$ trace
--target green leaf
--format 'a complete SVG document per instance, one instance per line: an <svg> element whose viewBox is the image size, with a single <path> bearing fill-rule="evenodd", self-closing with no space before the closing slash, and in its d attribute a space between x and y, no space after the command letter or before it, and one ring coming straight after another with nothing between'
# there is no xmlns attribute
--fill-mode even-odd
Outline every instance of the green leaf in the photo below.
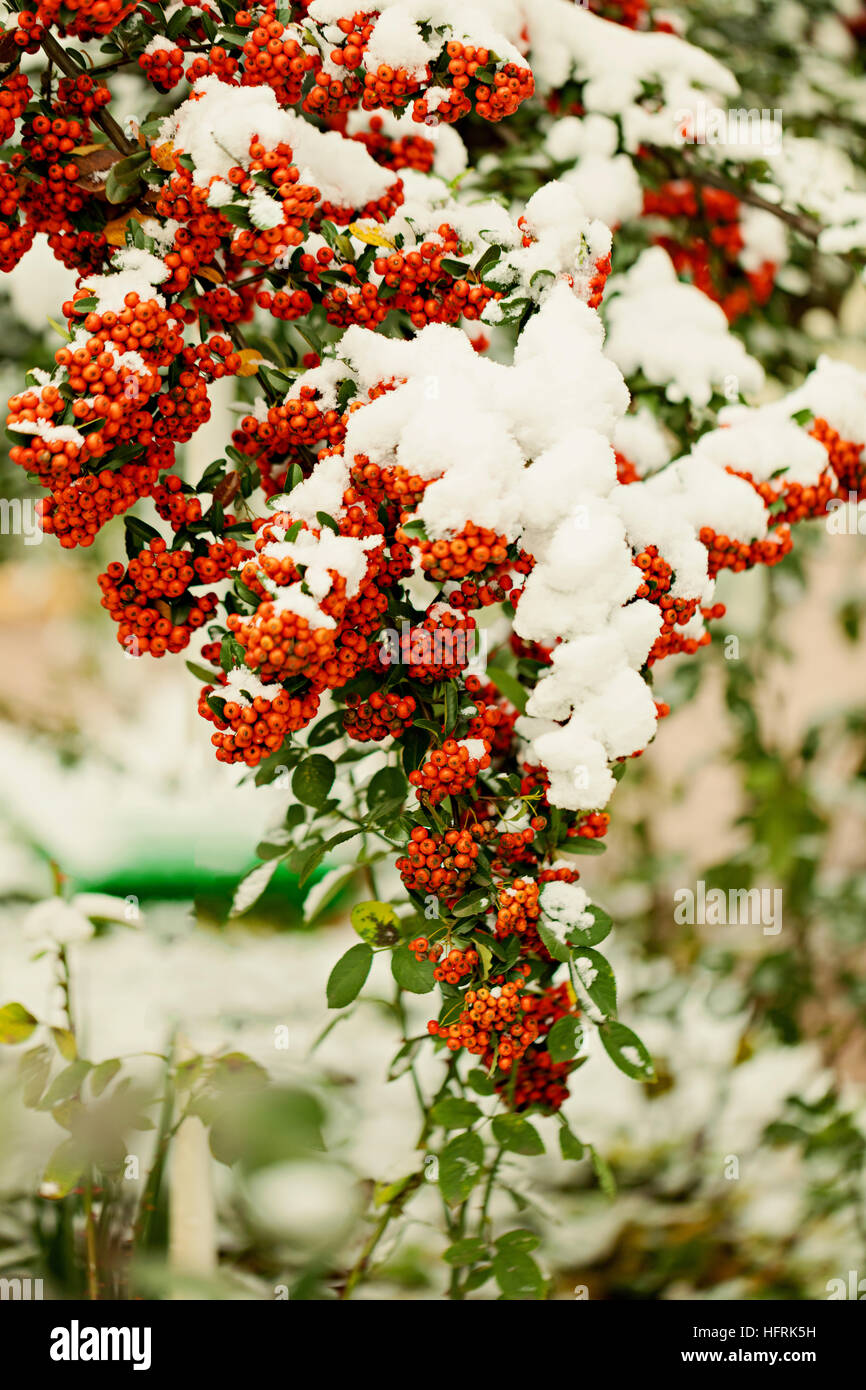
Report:
<svg viewBox="0 0 866 1390"><path fill-rule="evenodd" d="M39 1105L39 1110L49 1110L59 1103L68 1099L78 1093L92 1067L91 1063L82 1058L72 1062L57 1075Z"/></svg>
<svg viewBox="0 0 866 1390"><path fill-rule="evenodd" d="M133 196L141 177L142 167L150 159L149 150L138 150L111 166L105 182L106 199L113 204L123 203Z"/></svg>
<svg viewBox="0 0 866 1390"><path fill-rule="evenodd" d="M482 1113L479 1107L473 1102L457 1097L447 1097L432 1107L431 1116L435 1124L447 1129L467 1129L482 1117Z"/></svg>
<svg viewBox="0 0 866 1390"><path fill-rule="evenodd" d="M542 915L536 925L542 942L554 960L565 962L570 959L571 951L567 943L560 939Z"/></svg>
<svg viewBox="0 0 866 1390"><path fill-rule="evenodd" d="M310 756L300 763L293 774L292 783L292 790L299 801L314 808L320 808L326 800L335 776L335 767L330 758L318 753Z"/></svg>
<svg viewBox="0 0 866 1390"><path fill-rule="evenodd" d="M497 1251L492 1263L494 1277L506 1300L527 1300L542 1299L545 1289L545 1282L541 1271L533 1259L521 1249L507 1246Z"/></svg>
<svg viewBox="0 0 866 1390"><path fill-rule="evenodd" d="M481 280L485 274L501 257L502 252L500 247L496 245L491 245L485 251L475 266L475 273Z"/></svg>
<svg viewBox="0 0 866 1390"><path fill-rule="evenodd" d="M328 851L334 848L339 844L353 838L360 833L356 828L337 834L326 841L314 845L293 855L290 862L291 868L298 876L298 884L301 888L312 875Z"/></svg>
<svg viewBox="0 0 866 1390"><path fill-rule="evenodd" d="M603 840L576 836L568 840L568 853L589 856L598 856L606 852L606 845Z"/></svg>
<svg viewBox="0 0 866 1390"><path fill-rule="evenodd" d="M478 1094L485 1096L489 1096L495 1094L495 1085L492 1079L480 1068L475 1067L468 1072L466 1079L468 1085Z"/></svg>
<svg viewBox="0 0 866 1390"><path fill-rule="evenodd" d="M395 802L398 810L405 799L409 784L402 768L394 766L382 768L372 777L367 788L367 805L371 812L385 803Z"/></svg>
<svg viewBox="0 0 866 1390"><path fill-rule="evenodd" d="M589 1146L591 1162L600 1186L605 1195L611 1198L615 1197L617 1192L616 1182L612 1171L606 1160L602 1156L593 1146Z"/></svg>
<svg viewBox="0 0 866 1390"><path fill-rule="evenodd" d="M381 947L393 945L399 940L398 919L394 910L389 904L376 901L357 903L351 910L351 925L359 936L372 947Z"/></svg>
<svg viewBox="0 0 866 1390"><path fill-rule="evenodd" d="M527 691L516 677L498 666L488 666L486 674L503 696L524 715L527 699Z"/></svg>
<svg viewBox="0 0 866 1390"><path fill-rule="evenodd" d="M368 977L373 958L373 951L367 943L361 942L349 949L338 961L331 972L327 985L327 999L329 1008L342 1008L350 1003L358 996Z"/></svg>
<svg viewBox="0 0 866 1390"><path fill-rule="evenodd" d="M478 1237L467 1237L452 1244L444 1253L444 1260L453 1267L462 1267L470 1265L486 1258L487 1248L484 1242Z"/></svg>
<svg viewBox="0 0 866 1390"><path fill-rule="evenodd" d="M103 1093L114 1078L121 1069L120 1059L112 1058L101 1063L94 1068L90 1076L90 1087L93 1097L97 1098Z"/></svg>
<svg viewBox="0 0 866 1390"><path fill-rule="evenodd" d="M445 733L450 734L457 722L459 707L459 701L458 688L454 682L448 682L445 687L444 718Z"/></svg>
<svg viewBox="0 0 866 1390"><path fill-rule="evenodd" d="M85 1113L85 1109L80 1100L76 1099L70 1099L59 1104L52 1109L52 1117L56 1123L70 1132L79 1125Z"/></svg>
<svg viewBox="0 0 866 1390"><path fill-rule="evenodd" d="M38 1025L38 1020L20 1003L12 1002L0 1009L0 1044L15 1045L28 1039Z"/></svg>
<svg viewBox="0 0 866 1390"><path fill-rule="evenodd" d="M308 746L314 748L330 743L342 736L343 732L343 710L337 710L331 712L316 723L312 728L307 740Z"/></svg>
<svg viewBox="0 0 866 1390"><path fill-rule="evenodd" d="M547 1048L554 1063L562 1063L573 1059L578 1053L582 1039L582 1029L577 1019L572 1016L568 1015L559 1019L550 1030L547 1037Z"/></svg>
<svg viewBox="0 0 866 1390"><path fill-rule="evenodd" d="M186 667L195 678L209 685L216 685L216 673L192 661L186 660Z"/></svg>
<svg viewBox="0 0 866 1390"><path fill-rule="evenodd" d="M575 948L573 958L576 977L598 1009L607 1016L615 1012L617 1000L615 979L609 962L598 952L592 948L580 946Z"/></svg>
<svg viewBox="0 0 866 1390"><path fill-rule="evenodd" d="M598 1028L602 1042L608 1054L620 1070L633 1079L646 1081L653 1080L655 1075L651 1055L643 1042L630 1028L618 1021L609 1020Z"/></svg>
<svg viewBox="0 0 866 1390"><path fill-rule="evenodd" d="M497 1141L507 1150L527 1155L537 1155L546 1151L542 1138L532 1124L521 1116L516 1114L508 1114L495 1117L492 1123L492 1130Z"/></svg>
<svg viewBox="0 0 866 1390"><path fill-rule="evenodd" d="M193 12L189 6L183 6L180 10L174 13L168 23L166 29L166 37L170 39L175 39L182 31L185 28L191 17Z"/></svg>
<svg viewBox="0 0 866 1390"><path fill-rule="evenodd" d="M568 940L578 945L596 946L607 937L612 929L612 918L602 909L594 904L588 906L586 910L594 919L593 925L589 927L574 927L568 934Z"/></svg>
<svg viewBox="0 0 866 1390"><path fill-rule="evenodd" d="M536 1233L524 1228L520 1228L503 1234L497 1239L495 1243L498 1250L520 1250L528 1253L540 1246L540 1238Z"/></svg>
<svg viewBox="0 0 866 1390"><path fill-rule="evenodd" d="M52 1027L51 1031L57 1048L61 1055L68 1061L74 1061L77 1056L77 1046L74 1034L68 1029Z"/></svg>
<svg viewBox="0 0 866 1390"><path fill-rule="evenodd" d="M585 1148L581 1141L577 1138L567 1126L563 1126L559 1133L559 1140L562 1157L567 1160L580 1161L585 1155Z"/></svg>
<svg viewBox="0 0 866 1390"><path fill-rule="evenodd" d="M489 892L485 890L479 890L464 896L453 910L452 915L459 918L484 914L489 907L491 901Z"/></svg>
<svg viewBox="0 0 866 1390"><path fill-rule="evenodd" d="M439 1166L439 1185L445 1199L450 1205L455 1205L465 1200L482 1175L484 1160L484 1144L479 1135L473 1132L467 1132L452 1139L441 1152Z"/></svg>
<svg viewBox="0 0 866 1390"><path fill-rule="evenodd" d="M220 206L218 210L219 214L233 225L238 226L247 230L251 229L251 222L246 208L232 204L225 204Z"/></svg>
<svg viewBox="0 0 866 1390"><path fill-rule="evenodd" d="M137 555L140 550L149 546L152 540L161 538L159 532L151 525L134 516L127 516L124 520L126 552L129 557Z"/></svg>
<svg viewBox="0 0 866 1390"><path fill-rule="evenodd" d="M431 992L435 985L434 964L428 960L419 961L404 943L394 951L391 960L391 966L393 977L400 988L414 994L425 994Z"/></svg>
<svg viewBox="0 0 866 1390"><path fill-rule="evenodd" d="M43 1044L26 1051L20 1058L18 1069L18 1080L22 1090L22 1099L25 1106L32 1109L38 1104L49 1076L53 1059L51 1049Z"/></svg>
<svg viewBox="0 0 866 1390"><path fill-rule="evenodd" d="M479 954L482 973L482 978L487 979L491 973L492 961L492 953L488 942L489 938L485 939L484 936L476 934L472 938L473 943Z"/></svg>

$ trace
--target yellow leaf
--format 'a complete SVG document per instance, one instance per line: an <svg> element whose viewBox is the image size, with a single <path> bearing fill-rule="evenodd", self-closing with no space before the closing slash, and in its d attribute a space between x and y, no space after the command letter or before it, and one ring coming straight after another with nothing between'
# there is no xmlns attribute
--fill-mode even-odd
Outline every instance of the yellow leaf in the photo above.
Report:
<svg viewBox="0 0 866 1390"><path fill-rule="evenodd" d="M146 220L144 215L134 210L131 214L123 215L108 222L104 228L104 234L110 246L123 248L126 244L126 228L131 217L140 223Z"/></svg>
<svg viewBox="0 0 866 1390"><path fill-rule="evenodd" d="M376 224L366 225L360 222L353 222L349 228L350 232L359 240L367 244L395 250L395 243L386 237L376 228Z"/></svg>
<svg viewBox="0 0 866 1390"><path fill-rule="evenodd" d="M224 276L217 268L208 266L198 268L195 272L196 276L212 282L213 283L219 284L224 282Z"/></svg>
<svg viewBox="0 0 866 1390"><path fill-rule="evenodd" d="M68 1061L73 1061L77 1059L77 1047L75 1037L70 1030L58 1027L52 1027L52 1032L56 1046L63 1057Z"/></svg>
<svg viewBox="0 0 866 1390"><path fill-rule="evenodd" d="M169 141L153 148L151 152L151 157L154 163L161 169L165 171L171 171L175 169L175 162L173 144Z"/></svg>
<svg viewBox="0 0 866 1390"><path fill-rule="evenodd" d="M92 153L98 150L109 148L101 143L94 143L92 144L75 146L69 153L80 156Z"/></svg>
<svg viewBox="0 0 866 1390"><path fill-rule="evenodd" d="M241 377L250 377L256 374L259 367L265 360L257 350L251 349L245 349L239 354L241 361L241 365L235 374Z"/></svg>

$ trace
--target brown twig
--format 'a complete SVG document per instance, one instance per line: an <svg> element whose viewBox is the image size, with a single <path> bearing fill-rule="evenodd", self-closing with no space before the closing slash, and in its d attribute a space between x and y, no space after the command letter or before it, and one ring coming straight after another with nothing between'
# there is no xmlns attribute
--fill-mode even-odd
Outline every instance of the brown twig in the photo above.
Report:
<svg viewBox="0 0 866 1390"><path fill-rule="evenodd" d="M685 176L700 184L706 185L732 194L741 202L771 214L808 239L816 242L822 230L820 223L807 215L793 212L772 202L721 173L694 162L683 151L683 160L686 171ZM657 147L651 147L653 155L660 160L672 177L684 177L665 151Z"/></svg>
<svg viewBox="0 0 866 1390"><path fill-rule="evenodd" d="M125 136L121 128L111 115L104 109L98 112L94 112L91 119L103 132L117 149L125 155L136 153L139 147ZM64 50L53 35L46 31L41 40L41 45L47 57L68 77L78 77L81 71L67 56Z"/></svg>

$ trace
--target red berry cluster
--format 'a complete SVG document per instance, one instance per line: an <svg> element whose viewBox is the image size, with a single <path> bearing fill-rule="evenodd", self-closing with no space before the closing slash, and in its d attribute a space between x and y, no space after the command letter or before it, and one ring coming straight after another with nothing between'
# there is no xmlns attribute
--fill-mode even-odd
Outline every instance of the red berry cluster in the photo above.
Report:
<svg viewBox="0 0 866 1390"><path fill-rule="evenodd" d="M161 658L167 650L175 654L188 645L193 631L203 626L217 606L217 594L209 593L195 599L176 620L176 604L187 592L191 584L210 578L222 578L236 562L237 545L228 538L208 547L205 557L196 557L189 551L170 551L162 538L154 538L148 547L130 559L126 569L121 562L112 562L98 580L103 593L102 603L118 626L118 642L131 654L137 656L146 653Z"/></svg>
<svg viewBox="0 0 866 1390"><path fill-rule="evenodd" d="M139 55L138 64L152 85L159 91L165 93L169 91L181 81L184 75L184 52L181 47L166 40L155 40Z"/></svg>
<svg viewBox="0 0 866 1390"><path fill-rule="evenodd" d="M449 795L459 795L466 792L473 784L480 770L490 765L489 752L485 752L480 758L473 757L468 748L454 739L446 739L440 748L431 751L420 768L409 773L409 781L415 789L419 801L425 801L434 806Z"/></svg>
<svg viewBox="0 0 866 1390"><path fill-rule="evenodd" d="M422 623L410 626L405 633L399 634L399 653L396 657L405 664L407 677L425 684L432 684L459 676L473 659L476 625L472 616L462 616L445 604L433 603L429 608ZM379 660L384 666L394 662L395 654L390 643L379 647ZM392 576L396 578L412 566L408 564Z"/></svg>
<svg viewBox="0 0 866 1390"><path fill-rule="evenodd" d="M452 123L473 110L484 119L497 122L513 114L521 103L534 93L534 79L530 70L510 61L494 71L491 67L492 55L488 49L454 40L446 45L447 62L443 78L448 95L432 107L426 95L414 101L413 116L416 121L427 121L434 110L436 120Z"/></svg>
<svg viewBox="0 0 866 1390"><path fill-rule="evenodd" d="M51 28L62 34L86 39L110 33L125 17L136 9L139 0L38 0L35 10L35 25L33 13L28 12L30 32L35 34L38 30Z"/></svg>
<svg viewBox="0 0 866 1390"><path fill-rule="evenodd" d="M673 580L673 568L659 555L657 547L649 546L637 555L634 562L645 576L635 595L635 599L645 599L657 605L661 609L663 626L647 658L647 664L651 666L657 661L676 652L685 651L691 654L711 640L706 632L698 638L687 638L675 631L677 626L683 627L694 617L698 607L698 598L673 598L669 593Z"/></svg>
<svg viewBox="0 0 866 1390"><path fill-rule="evenodd" d="M411 831L405 854L395 862L406 888L422 893L432 892L448 903L453 903L463 894L477 860L482 832L477 825L460 830L454 828L442 833L424 826L415 826Z"/></svg>
<svg viewBox="0 0 866 1390"><path fill-rule="evenodd" d="M85 286L63 308L71 323L83 318L83 333L78 333L72 343L56 351L55 358L74 397L71 405L57 386L51 383L10 398L7 427L31 436L31 444L12 446L9 458L29 472L37 473L44 487L61 488L115 446L133 442L145 448L153 444L156 432L147 404L161 390L160 368L168 366L184 348L173 311L165 309L155 299L143 301L134 290L126 294L123 310L98 312L87 307L90 296ZM84 433L78 431L87 424L97 426Z"/></svg>
<svg viewBox="0 0 866 1390"><path fill-rule="evenodd" d="M350 138L363 144L371 156L381 165L397 172L407 167L422 173L428 173L433 169L435 154L435 144L419 133L390 138L383 130L384 124L382 116L372 115L369 120L367 129L355 132Z"/></svg>
<svg viewBox="0 0 866 1390"><path fill-rule="evenodd" d="M728 467L726 471L749 482L773 516L774 525L789 524L825 514L828 502L837 492L837 480L830 468L823 472L814 485L805 486L796 482L789 482L782 478L758 482L749 473Z"/></svg>
<svg viewBox="0 0 866 1390"><path fill-rule="evenodd" d="M0 143L4 144L12 138L17 120L24 112L33 94L27 77L22 73L14 73L4 79L0 97Z"/></svg>
<svg viewBox="0 0 866 1390"><path fill-rule="evenodd" d="M708 568L710 577L714 577L723 569L741 572L760 564L771 567L779 563L793 549L793 541L789 528L784 526L772 530L767 537L751 542L743 542L715 532L713 528L706 526L700 529L699 538L708 551Z"/></svg>
<svg viewBox="0 0 866 1390"><path fill-rule="evenodd" d="M478 952L471 948L465 951L455 948L451 948L434 969L434 977L437 982L444 982L450 985L456 985L463 979L472 974L479 962L480 958Z"/></svg>
<svg viewBox="0 0 866 1390"><path fill-rule="evenodd" d="M627 485L640 481L640 475L634 463L619 451L615 451L615 456L617 476L617 481L622 485Z"/></svg>
<svg viewBox="0 0 866 1390"><path fill-rule="evenodd" d="M244 58L241 83L246 86L268 85L274 92L281 106L293 106L300 102L306 77L318 68L320 61L317 54L304 48L278 20L271 18L265 21L263 17L250 34L243 46ZM210 57L212 64L218 51L221 55L225 50L212 49ZM221 56L217 61L221 65L220 76L226 71L224 61Z"/></svg>
<svg viewBox="0 0 866 1390"><path fill-rule="evenodd" d="M66 77L61 79L58 85L58 107L66 114L76 113L81 116L87 117L98 111L111 101L111 93L106 84L95 80L87 74L83 73L75 77Z"/></svg>
<svg viewBox="0 0 866 1390"><path fill-rule="evenodd" d="M468 520L466 525L450 539L424 540L413 542L420 553L420 564L428 578L441 582L448 580L458 581L468 576L484 573L489 567L499 568L508 560L508 538L488 528L480 528Z"/></svg>
<svg viewBox="0 0 866 1390"><path fill-rule="evenodd" d="M358 742L379 741L392 736L397 736L412 725L413 716L417 707L414 697L387 692L373 692L366 700L356 695L347 696L343 723L346 734Z"/></svg>
<svg viewBox="0 0 866 1390"><path fill-rule="evenodd" d="M818 417L813 422L809 431L810 435L822 443L828 453L830 466L839 484L839 494L844 500L848 500L848 494L852 492L859 498L866 496L866 485L864 481L862 465L863 450L866 445L842 439L838 432L831 428L825 419Z"/></svg>
<svg viewBox="0 0 866 1390"><path fill-rule="evenodd" d="M744 242L739 220L741 203L735 196L725 191L707 187L697 188L690 181L682 179L664 184L659 190L644 190L643 214L648 217L659 217L682 224L676 235L658 235L653 240L667 251L679 275L688 277L697 288L721 305L729 321L733 322L756 306L763 306L772 294L777 266L766 260L754 273L743 270L738 261Z"/></svg>
<svg viewBox="0 0 866 1390"><path fill-rule="evenodd" d="M62 547L90 546L101 528L112 518L125 512L140 499L151 494L159 475L159 467L149 463L128 463L115 470L106 468L73 480L64 487L56 487L51 496L38 503L43 532L56 535Z"/></svg>
<svg viewBox="0 0 866 1390"><path fill-rule="evenodd" d="M555 1023L566 1016L578 1018L579 1014L572 1000L567 983L546 988L540 997L534 1017L539 1029L539 1039L529 1046L509 1076L496 1083L496 1091L507 1100L509 1109L519 1112L535 1106L546 1112L557 1112L568 1097L567 1078L576 1066L576 1060L555 1063L545 1043L546 1036Z"/></svg>
<svg viewBox="0 0 866 1390"><path fill-rule="evenodd" d="M30 223L21 224L21 211L22 191L14 162L0 164L0 272L12 271L33 243L34 229Z"/></svg>
<svg viewBox="0 0 866 1390"><path fill-rule="evenodd" d="M569 828L568 833L569 837L576 837L590 839L598 839L606 836L610 823L610 815L605 812L592 812L582 815L577 824Z"/></svg>
<svg viewBox="0 0 866 1390"><path fill-rule="evenodd" d="M304 675L317 690L341 688L369 662L372 652L370 637L379 628L388 600L377 582L385 569L380 549L368 550L368 569L356 595L348 597L344 577L331 569L331 589L321 602L322 624L292 609L292 595L300 589L301 574L292 559L268 553L268 546L278 544L295 523L285 513L278 513L257 523L256 557L245 565L241 576L246 586L263 598L252 615L229 614L228 625L245 652L245 663L266 681ZM342 535L380 535L381 525L356 506L349 507L341 524ZM307 608L310 600L294 599L295 607Z"/></svg>
<svg viewBox="0 0 866 1390"><path fill-rule="evenodd" d="M249 701L234 697L217 704L218 714L210 698L220 699L220 686L206 685L201 692L198 705L199 714L217 727L211 738L219 761L229 763L242 762L253 768L264 758L280 749L290 734L304 728L315 716L319 707L319 695L311 690L301 695L291 695L279 686L268 696L258 694Z"/></svg>
<svg viewBox="0 0 866 1390"><path fill-rule="evenodd" d="M522 995L526 979L519 977L531 967L516 967L517 979L507 981L504 975L492 976L489 987L467 990L463 996L464 1006L455 1023L432 1020L428 1023L428 1033L444 1040L448 1049L455 1052L464 1047L470 1054L483 1056L486 1066L497 1065L502 1072L508 1073L540 1035L535 1013L538 1006L538 996Z"/></svg>

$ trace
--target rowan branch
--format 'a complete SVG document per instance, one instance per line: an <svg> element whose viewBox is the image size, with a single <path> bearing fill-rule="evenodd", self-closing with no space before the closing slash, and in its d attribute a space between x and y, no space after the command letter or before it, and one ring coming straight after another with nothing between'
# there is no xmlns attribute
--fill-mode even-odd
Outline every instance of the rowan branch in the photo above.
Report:
<svg viewBox="0 0 866 1390"><path fill-rule="evenodd" d="M125 136L121 128L111 115L104 109L92 114L92 122L101 129L118 151L126 155L136 153L139 147ZM64 50L55 37L46 31L41 40L41 45L47 57L68 77L76 78L81 75L81 71L67 56Z"/></svg>
<svg viewBox="0 0 866 1390"><path fill-rule="evenodd" d="M730 193L743 203L771 214L808 239L817 242L823 228L815 219L805 214L796 213L770 201L752 190L744 187L724 174L692 161L683 151L683 160L686 170L686 176L695 182ZM682 173L678 170L666 151L658 147L651 147L652 154L664 165L672 177L683 177Z"/></svg>

